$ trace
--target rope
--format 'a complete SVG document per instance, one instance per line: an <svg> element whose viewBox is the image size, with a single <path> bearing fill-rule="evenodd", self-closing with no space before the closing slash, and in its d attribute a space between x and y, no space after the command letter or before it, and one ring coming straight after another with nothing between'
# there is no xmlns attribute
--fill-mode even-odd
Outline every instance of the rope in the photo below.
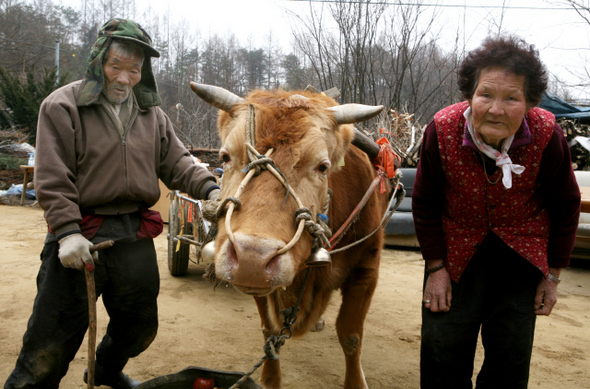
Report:
<svg viewBox="0 0 590 389"><path fill-rule="evenodd" d="M275 360L281 359L278 353L280 349L292 335L291 325L294 324L297 319L297 315L302 298L311 273L311 267L308 267L304 280L303 285L300 291L295 305L280 312L285 316L283 325L284 325L279 336L272 335L268 337L263 348L265 355L261 358L259 362L255 364L251 370L243 375L239 380L228 389L237 389L241 383L243 383L263 364L266 359ZM282 332L286 330L290 331L288 335Z"/></svg>
<svg viewBox="0 0 590 389"><path fill-rule="evenodd" d="M267 151L265 155L261 155L254 146L256 143L255 134L256 128L255 113L255 109L253 105L249 103L247 112L246 129L246 145L248 156L250 161L243 172L247 173L231 201L226 211L225 210L227 203L226 199L220 205L217 212L218 218L224 212L226 212L225 220L225 225L228 238L235 246L235 241L231 225L231 219L234 209L239 208L239 197L247 184L253 176L259 175L264 168L272 173L286 189L287 192L283 206L284 207L289 195L293 196L300 210L305 208L297 195L288 183L286 178L270 157L273 151L272 147ZM329 243L326 234L331 235L329 228L324 224L314 222L310 211L303 213L310 215L301 217L297 219L299 223L295 234L291 241L285 245L282 249L278 250L277 255L283 254L292 248L298 241L306 228L315 239L321 241L324 246L328 247ZM329 197L323 207L327 210Z"/></svg>
<svg viewBox="0 0 590 389"><path fill-rule="evenodd" d="M239 199L236 197L228 197L223 200L222 200L217 209L216 216L218 218L224 213L227 211L226 207L229 202L235 204L235 208L238 209L241 207L241 203Z"/></svg>
<svg viewBox="0 0 590 389"><path fill-rule="evenodd" d="M313 221L313 217L310 208L299 208L296 212L296 221L305 220L305 226L307 231L313 236L321 241L321 246L326 247L330 245L330 242L327 236L326 231L322 225Z"/></svg>
<svg viewBox="0 0 590 389"><path fill-rule="evenodd" d="M259 175L262 169L270 170L269 166L277 172L270 171L274 174L278 173L283 180L279 180L287 189L285 197L283 204L283 209L285 205L291 191L287 180L285 175L281 171L274 163L274 162L271 158L264 155L259 155L257 151L250 143L246 143L246 146L249 151L252 151L252 155L255 155L256 159L250 162L243 170L244 174L255 166L256 170L255 176Z"/></svg>
<svg viewBox="0 0 590 389"><path fill-rule="evenodd" d="M352 222L360 213L379 184L384 175L381 170L371 184L369 188L360 201L349 216L345 222L331 238L330 240L331 248L335 247L343 237L345 233L350 227L353 223Z"/></svg>
<svg viewBox="0 0 590 389"><path fill-rule="evenodd" d="M394 186L395 188L387 207L388 211L384 215L381 222L376 229L366 236L348 245L338 249L330 250L330 253L333 254L341 252L361 243L368 239L385 226L385 225L400 205L404 197L406 192L404 188L402 183L398 183L398 184ZM397 200L395 206L393 206L393 200ZM399 172L396 177L399 181ZM397 192L399 188L401 191Z"/></svg>
<svg viewBox="0 0 590 389"><path fill-rule="evenodd" d="M239 385L243 383L263 364L266 359L275 360L279 360L280 358L278 354L280 347L284 345L286 340L289 338L285 335L278 336L271 335L267 340L263 348L265 355L261 358L259 362L255 364L251 370L246 373L235 383L227 389L235 389L239 388Z"/></svg>
<svg viewBox="0 0 590 389"><path fill-rule="evenodd" d="M247 110L246 136L247 143L254 145L256 144L255 132L256 128L255 127L256 121L255 114L256 114L254 106L251 104L249 104ZM247 151L250 161L256 160L257 153L255 154L252 150L248 149ZM257 168L257 172L256 175L260 174L260 168Z"/></svg>

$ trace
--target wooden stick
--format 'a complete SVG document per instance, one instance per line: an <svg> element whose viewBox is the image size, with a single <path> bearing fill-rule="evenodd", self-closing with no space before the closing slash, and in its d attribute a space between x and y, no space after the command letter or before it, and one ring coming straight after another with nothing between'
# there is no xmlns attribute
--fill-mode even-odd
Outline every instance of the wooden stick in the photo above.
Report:
<svg viewBox="0 0 590 389"><path fill-rule="evenodd" d="M114 241L110 240L102 242L92 245L89 249L91 253L97 251L112 247L114 245Z"/></svg>
<svg viewBox="0 0 590 389"><path fill-rule="evenodd" d="M87 385L88 389L94 389L95 364L95 353L96 341L97 323L96 300L96 291L93 271L89 270L85 266L85 273L89 310L88 355L88 364Z"/></svg>
<svg viewBox="0 0 590 389"><path fill-rule="evenodd" d="M95 364L95 352L96 344L97 322L96 297L96 291L93 270L89 270L85 265L85 274L88 300L89 314L88 351L88 364L87 385L88 389L94 389ZM110 240L93 245L89 249L91 253L111 247L114 243L114 241Z"/></svg>

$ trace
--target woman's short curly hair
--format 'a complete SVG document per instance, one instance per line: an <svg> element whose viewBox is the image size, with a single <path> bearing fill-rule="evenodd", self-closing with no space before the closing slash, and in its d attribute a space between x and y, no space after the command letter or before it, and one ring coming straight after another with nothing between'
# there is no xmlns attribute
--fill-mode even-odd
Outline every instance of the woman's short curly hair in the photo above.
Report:
<svg viewBox="0 0 590 389"><path fill-rule="evenodd" d="M540 59L539 54L534 45L530 45L520 38L509 36L505 37L487 38L480 47L468 53L460 66L458 73L458 86L464 98L471 99L476 89L481 70L490 67L500 67L518 75L525 76L525 95L527 102L530 106L535 106L540 102L542 95L547 88L548 78L546 69Z"/></svg>

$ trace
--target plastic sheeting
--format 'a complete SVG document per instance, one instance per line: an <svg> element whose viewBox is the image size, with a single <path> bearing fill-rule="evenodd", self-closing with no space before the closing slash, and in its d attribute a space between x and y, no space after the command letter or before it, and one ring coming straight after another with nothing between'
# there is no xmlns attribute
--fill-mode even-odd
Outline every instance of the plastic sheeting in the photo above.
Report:
<svg viewBox="0 0 590 389"><path fill-rule="evenodd" d="M545 109L553 113L557 119L563 118L577 120L582 123L590 123L590 107L576 107L557 97L549 93L545 93L542 98L538 107Z"/></svg>

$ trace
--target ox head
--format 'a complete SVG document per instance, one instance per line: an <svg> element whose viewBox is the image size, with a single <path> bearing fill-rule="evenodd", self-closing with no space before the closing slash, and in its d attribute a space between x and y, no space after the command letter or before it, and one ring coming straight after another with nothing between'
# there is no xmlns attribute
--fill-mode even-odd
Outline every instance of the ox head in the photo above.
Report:
<svg viewBox="0 0 590 389"><path fill-rule="evenodd" d="M264 295L291 284L295 274L304 267L313 247L314 239L307 231L293 244L298 224L295 218L300 205L310 209L314 219L322 212L328 190L328 176L338 169L355 135L355 129L349 124L369 119L379 113L384 108L352 104L339 106L334 100L322 94L308 92L254 91L243 99L224 89L206 85L191 83L192 90L208 103L220 109L218 127L222 145L220 156L224 170L221 198L232 197L239 193L239 206L229 215L220 216L215 247L215 271L218 278L231 282L239 290L250 295ZM262 170L260 174L245 180L251 158L246 147L249 106L254 113L254 146L258 155L269 154L274 165L288 184L292 194L288 196L286 186L267 170ZM290 241L292 245L287 251L283 250Z"/></svg>

